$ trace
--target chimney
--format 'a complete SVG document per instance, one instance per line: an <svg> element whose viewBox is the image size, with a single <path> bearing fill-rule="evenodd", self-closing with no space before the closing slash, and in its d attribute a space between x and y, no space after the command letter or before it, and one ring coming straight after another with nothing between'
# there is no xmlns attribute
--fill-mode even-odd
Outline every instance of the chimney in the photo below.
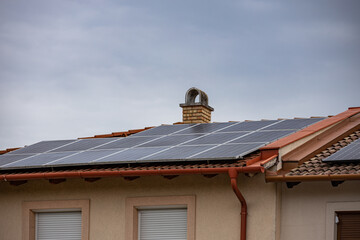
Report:
<svg viewBox="0 0 360 240"><path fill-rule="evenodd" d="M194 87L189 89L186 93L185 98L185 103L179 105L183 108L183 122L184 124L193 123L210 123L211 121L211 113L214 109L208 105L208 98L206 93ZM195 102L197 96L199 96L199 102Z"/></svg>

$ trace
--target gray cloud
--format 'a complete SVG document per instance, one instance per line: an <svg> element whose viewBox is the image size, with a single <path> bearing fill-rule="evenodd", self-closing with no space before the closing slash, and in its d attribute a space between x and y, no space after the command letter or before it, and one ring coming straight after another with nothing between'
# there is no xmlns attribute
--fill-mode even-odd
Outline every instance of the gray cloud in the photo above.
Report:
<svg viewBox="0 0 360 240"><path fill-rule="evenodd" d="M2 108L0 120L0 149L34 143L42 140L73 138L181 121L181 110L177 105L184 101L185 91L193 85L209 93L210 105L214 107L213 120L218 121L287 117L308 117L314 115L336 114L359 104L358 90L360 86L359 76L360 50L360 17L358 13L360 6L359 1L275 1L271 4L267 1L138 1L134 2L104 1L47 1L43 0L23 1L0 1L0 101Z"/></svg>

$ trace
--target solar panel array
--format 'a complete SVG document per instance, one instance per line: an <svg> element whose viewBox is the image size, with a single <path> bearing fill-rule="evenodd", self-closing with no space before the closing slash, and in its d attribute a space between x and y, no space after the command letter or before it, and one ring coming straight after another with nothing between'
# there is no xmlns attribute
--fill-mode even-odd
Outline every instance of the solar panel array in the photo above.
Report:
<svg viewBox="0 0 360 240"><path fill-rule="evenodd" d="M323 118L312 118L308 119L275 120L244 122L168 125L164 125L135 134L125 138L103 138L71 140L43 141L0 156L0 169L16 169L50 167L128 163L162 162L175 161L213 160L234 159L240 158L271 142L295 132L322 119Z"/></svg>
<svg viewBox="0 0 360 240"><path fill-rule="evenodd" d="M360 139L359 139L355 141L326 158L321 161L325 162L349 162L360 161Z"/></svg>

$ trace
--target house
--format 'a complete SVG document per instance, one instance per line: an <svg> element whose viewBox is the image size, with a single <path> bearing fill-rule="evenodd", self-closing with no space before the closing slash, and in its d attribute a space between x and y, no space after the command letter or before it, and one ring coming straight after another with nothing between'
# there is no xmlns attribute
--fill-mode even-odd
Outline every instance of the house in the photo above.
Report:
<svg viewBox="0 0 360 240"><path fill-rule="evenodd" d="M207 94L198 89L192 88L187 91L184 104L179 104L183 109L183 123L72 140L45 141L23 148L4 151L0 158L0 239L8 240L19 239L110 239L187 239L191 240L248 239L338 239L346 235L356 239L358 226L356 220L360 211L360 163L356 158L349 162L343 159L325 160L350 146L360 137L360 108L351 108L335 116L320 118L217 123L211 123L211 113L214 109L209 106Z"/></svg>

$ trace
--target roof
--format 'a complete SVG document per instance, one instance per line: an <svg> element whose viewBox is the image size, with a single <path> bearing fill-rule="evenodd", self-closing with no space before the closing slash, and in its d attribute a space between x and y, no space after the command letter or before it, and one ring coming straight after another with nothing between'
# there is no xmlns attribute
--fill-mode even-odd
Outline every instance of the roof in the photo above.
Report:
<svg viewBox="0 0 360 240"><path fill-rule="evenodd" d="M201 174L207 177L211 177L221 173L227 173L230 169L234 169L239 172L254 173L263 171L264 167L257 163L261 159L259 151L249 155L244 159L233 161L192 162L170 163L143 164L115 165L91 166L93 167L85 166L71 167L56 169L31 169L11 171L0 171L0 181L5 181L14 182L18 185L16 182L25 183L24 180L37 179L48 179L83 178L91 181L98 178L112 176L121 176L131 180L135 177L147 175L160 175L170 179L178 175L187 174ZM261 163L267 163L271 158Z"/></svg>
<svg viewBox="0 0 360 240"><path fill-rule="evenodd" d="M154 127L146 127L142 129L132 129L127 131L115 132L109 134L105 134L95 135L91 137L81 137L78 139L84 139L99 138L103 138L120 137L126 137L131 135L137 133L153 128Z"/></svg>
<svg viewBox="0 0 360 240"><path fill-rule="evenodd" d="M325 180L335 181L354 180L360 180L360 162L323 162L322 160L328 157L350 144L354 141L360 138L360 128L354 132L337 142L332 145L303 163L287 172L283 172L281 171L277 173L267 172L266 180L269 182L275 181L296 182L306 181Z"/></svg>
<svg viewBox="0 0 360 240"><path fill-rule="evenodd" d="M247 155L242 159L214 161L198 161L151 163L137 163L88 166L70 166L53 169L49 168L21 169L7 170L0 171L0 181L23 181L31 179L63 179L73 177L78 177L87 179L92 178L98 178L108 176L112 176L135 177L145 175L160 175L168 177L184 174L201 174L210 176L216 174L229 172L232 168L239 172L252 173L263 172L276 164L280 148L305 137L334 125L359 113L360 108L350 108L350 109L333 117L327 118L302 130L271 143L272 147L258 150ZM321 156L332 154L351 139L359 138L359 130L341 141L297 167L290 172L278 174L271 180L272 176L268 177L271 173L267 171L267 180L273 181L298 181L309 176L321 175L327 177L332 176L336 173L340 176L346 175L357 176L353 179L360 179L359 166L356 164L351 164L335 166L328 163L323 164L321 161ZM148 129L144 128L139 130L101 135L97 135L90 138L101 138L125 136ZM290 180L285 180L288 178L293 178ZM332 171L329 176L329 171Z"/></svg>
<svg viewBox="0 0 360 240"><path fill-rule="evenodd" d="M133 134L138 133L152 128L154 127L144 127L146 128L138 129L133 129L126 131L117 132L113 132L109 134L104 134L96 135L89 137L80 137L77 139L85 139L102 138L106 138L123 137L127 137ZM14 148L10 148L2 150L0 150L0 155L13 151L20 149L22 147L18 147Z"/></svg>
<svg viewBox="0 0 360 240"><path fill-rule="evenodd" d="M315 156L308 161L293 169L288 173L284 176L307 176L330 175L335 175L348 174L352 175L359 174L360 176L360 163L352 162L354 163L330 163L322 162L323 159L333 154L354 141L360 138L360 130L359 130L339 141L320 153Z"/></svg>

